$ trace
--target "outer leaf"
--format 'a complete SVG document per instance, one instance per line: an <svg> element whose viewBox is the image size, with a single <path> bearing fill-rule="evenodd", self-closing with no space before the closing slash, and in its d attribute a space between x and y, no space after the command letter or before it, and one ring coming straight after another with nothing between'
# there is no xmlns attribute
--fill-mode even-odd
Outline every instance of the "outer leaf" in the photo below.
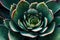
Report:
<svg viewBox="0 0 60 40"><path fill-rule="evenodd" d="M26 29L22 22L19 20L18 19L18 24L20 28L26 31Z"/></svg>
<svg viewBox="0 0 60 40"><path fill-rule="evenodd" d="M49 1L51 2L47 2L48 7L54 12L52 13L55 13L60 10L60 1L57 2L53 1Z"/></svg>
<svg viewBox="0 0 60 40"><path fill-rule="evenodd" d="M53 40L60 40L60 30L59 32L60 28L59 26L57 26L54 32L53 36Z"/></svg>
<svg viewBox="0 0 60 40"><path fill-rule="evenodd" d="M54 17L56 18L54 19L56 23L56 26L60 25L60 16L56 16L58 17Z"/></svg>
<svg viewBox="0 0 60 40"><path fill-rule="evenodd" d="M52 12L51 12L46 4L47 3L41 2L38 4L37 4L36 8L40 11L38 12L42 12L42 15L47 18L49 23L53 20L53 17Z"/></svg>
<svg viewBox="0 0 60 40"><path fill-rule="evenodd" d="M8 36L9 36L9 40L24 40L24 37L23 37L18 33L11 31L9 31Z"/></svg>
<svg viewBox="0 0 60 40"><path fill-rule="evenodd" d="M47 28L46 32L43 32L45 33L39 36L43 36L42 37L50 34L53 33L53 32L55 28L55 22L54 22L50 24L48 30Z"/></svg>
<svg viewBox="0 0 60 40"><path fill-rule="evenodd" d="M0 24L0 40L8 40L8 30L9 29L5 28L5 26Z"/></svg>
<svg viewBox="0 0 60 40"><path fill-rule="evenodd" d="M59 32L60 28L59 26L56 26L56 27L53 33L50 35L43 37L43 40L60 40L60 30Z"/></svg>
<svg viewBox="0 0 60 40"><path fill-rule="evenodd" d="M9 9L10 9L11 4L16 3L17 4L19 0L1 0L1 1L6 8Z"/></svg>
<svg viewBox="0 0 60 40"><path fill-rule="evenodd" d="M24 13L28 8L29 7L29 3L27 1L23 0L22 0L17 4L16 11L16 12L12 14L12 18L17 24L19 18L20 19L21 19Z"/></svg>
<svg viewBox="0 0 60 40"><path fill-rule="evenodd" d="M20 34L26 37L34 38L38 36L37 35L33 33L24 31L20 31Z"/></svg>
<svg viewBox="0 0 60 40"><path fill-rule="evenodd" d="M9 21L11 20L5 19L4 22L5 27L9 29L10 29Z"/></svg>
<svg viewBox="0 0 60 40"><path fill-rule="evenodd" d="M10 21L9 24L11 29L16 32L19 32L19 29L17 25L12 21Z"/></svg>

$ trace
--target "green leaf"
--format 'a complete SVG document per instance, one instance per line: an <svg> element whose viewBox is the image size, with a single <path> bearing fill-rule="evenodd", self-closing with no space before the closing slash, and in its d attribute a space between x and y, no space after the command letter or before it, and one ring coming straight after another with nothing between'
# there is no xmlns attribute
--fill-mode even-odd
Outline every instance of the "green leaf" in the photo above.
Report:
<svg viewBox="0 0 60 40"><path fill-rule="evenodd" d="M46 27L48 22L47 18L45 16L44 18L44 27Z"/></svg>
<svg viewBox="0 0 60 40"><path fill-rule="evenodd" d="M50 1L51 2L47 2L47 6L54 12L52 13L55 13L60 10L60 2Z"/></svg>
<svg viewBox="0 0 60 40"><path fill-rule="evenodd" d="M5 26L0 24L0 40L8 40L8 30L9 29L5 28Z"/></svg>
<svg viewBox="0 0 60 40"><path fill-rule="evenodd" d="M9 36L9 40L24 40L24 36L23 38L19 33L11 31L9 31L8 36Z"/></svg>
<svg viewBox="0 0 60 40"><path fill-rule="evenodd" d="M40 25L33 29L32 30L33 32L37 32L42 30L43 21Z"/></svg>
<svg viewBox="0 0 60 40"><path fill-rule="evenodd" d="M58 17L54 17L56 18L54 19L56 23L56 26L60 25L60 16L56 16Z"/></svg>
<svg viewBox="0 0 60 40"><path fill-rule="evenodd" d="M16 32L19 32L19 29L17 25L12 21L10 21L9 24L11 29Z"/></svg>
<svg viewBox="0 0 60 40"><path fill-rule="evenodd" d="M7 9L10 9L10 6L14 3L18 4L17 3L20 1L18 0L0 0Z"/></svg>
<svg viewBox="0 0 60 40"><path fill-rule="evenodd" d="M38 3L36 7L39 11L40 12L41 12L43 16L47 18L49 23L53 20L53 16L52 12L48 7L46 4L47 3L41 2L39 4Z"/></svg>
<svg viewBox="0 0 60 40"><path fill-rule="evenodd" d="M37 37L37 35L33 33L24 31L20 31L20 33L21 35L26 37L33 38Z"/></svg>
<svg viewBox="0 0 60 40"><path fill-rule="evenodd" d="M43 28L39 27L37 28L36 28L31 31L36 32L37 32L41 30Z"/></svg>
<svg viewBox="0 0 60 40"><path fill-rule="evenodd" d="M19 19L24 18L21 16L23 16L25 11L29 8L29 3L27 1L21 0L22 1L18 1L20 2L18 3L16 8L16 12L12 14L12 18L17 24L18 20Z"/></svg>
<svg viewBox="0 0 60 40"><path fill-rule="evenodd" d="M34 14L33 15L38 13L39 12L35 9L31 8L27 11L29 15L30 14Z"/></svg>
<svg viewBox="0 0 60 40"><path fill-rule="evenodd" d="M5 27L9 29L10 29L9 21L11 20L5 19L4 22Z"/></svg>
<svg viewBox="0 0 60 40"><path fill-rule="evenodd" d="M52 22L49 26L47 30L46 29L46 33L45 31L44 33L39 36L42 37L43 37L47 35L52 34L55 28L55 22Z"/></svg>
<svg viewBox="0 0 60 40"><path fill-rule="evenodd" d="M18 19L18 24L20 28L26 31L26 29L22 22L19 20Z"/></svg>
<svg viewBox="0 0 60 40"><path fill-rule="evenodd" d="M60 31L60 26L57 26L55 30L53 36L52 34L53 38L52 36L53 40L60 40L60 33L59 29Z"/></svg>
<svg viewBox="0 0 60 40"><path fill-rule="evenodd" d="M49 28L47 27L43 27L41 31L39 32L43 33Z"/></svg>

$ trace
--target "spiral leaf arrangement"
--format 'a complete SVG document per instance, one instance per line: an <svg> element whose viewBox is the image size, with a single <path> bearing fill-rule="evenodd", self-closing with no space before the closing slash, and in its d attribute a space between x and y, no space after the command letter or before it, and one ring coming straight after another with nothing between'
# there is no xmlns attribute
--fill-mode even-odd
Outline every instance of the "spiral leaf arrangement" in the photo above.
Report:
<svg viewBox="0 0 60 40"><path fill-rule="evenodd" d="M4 22L3 24L4 24L4 26L10 31L8 32L8 36L10 40L20 40L23 35L23 39L24 37L33 38L31 40L33 40L34 38L38 38L40 40L40 38L37 37L41 37L42 38L42 37L45 37L48 36L54 33L53 32L55 32L56 29L56 26L59 26L60 25L60 21L59 21L60 20L60 14L59 14L60 12L59 11L60 9L59 8L60 8L59 2L58 3L54 1L51 1L49 2L48 0L47 2L39 2L39 1L35 1L31 3L31 1L30 2L25 0L20 0L18 3L18 4L15 4L13 3L13 5L11 5L11 7L10 7L10 16L9 16L10 18L6 18L3 20ZM53 6L52 5L56 6L56 7L53 8ZM58 4L58 6L56 6ZM15 36L15 38L13 36ZM48 5L51 4L51 5ZM50 6L52 6L50 7ZM53 3L53 4L52 3ZM54 4L55 4L55 5ZM14 34L15 34L15 35ZM17 36L18 36L18 37ZM17 38L16 38L17 37ZM43 40L43 39L42 39ZM44 40L45 40L45 39ZM54 40L55 40L55 39Z"/></svg>

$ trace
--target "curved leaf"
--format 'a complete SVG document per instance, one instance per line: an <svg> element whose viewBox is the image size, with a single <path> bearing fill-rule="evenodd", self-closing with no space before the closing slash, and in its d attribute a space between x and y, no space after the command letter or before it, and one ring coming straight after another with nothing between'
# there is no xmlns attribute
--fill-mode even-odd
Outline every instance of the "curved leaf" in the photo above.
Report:
<svg viewBox="0 0 60 40"><path fill-rule="evenodd" d="M1 1L6 8L9 9L10 9L11 5L14 3L18 4L17 3L20 1L18 0L1 0Z"/></svg>
<svg viewBox="0 0 60 40"><path fill-rule="evenodd" d="M43 33L47 31L46 30L49 28L47 27L43 27L41 31L39 32Z"/></svg>
<svg viewBox="0 0 60 40"><path fill-rule="evenodd" d="M52 34L53 38L52 36L53 40L60 40L60 30L59 32L60 28L58 25L55 30L53 36Z"/></svg>
<svg viewBox="0 0 60 40"><path fill-rule="evenodd" d="M8 30L9 29L5 28L5 26L0 24L0 40L8 40Z"/></svg>
<svg viewBox="0 0 60 40"><path fill-rule="evenodd" d="M10 29L9 21L11 20L5 19L4 22L5 27L9 29Z"/></svg>
<svg viewBox="0 0 60 40"><path fill-rule="evenodd" d="M31 33L24 31L20 31L20 34L26 37L34 38L38 36L37 35L33 33Z"/></svg>
<svg viewBox="0 0 60 40"><path fill-rule="evenodd" d="M38 12L42 12L42 15L47 18L49 23L53 20L53 17L52 12L51 12L46 4L47 3L41 2L38 4L37 4L36 8L40 11Z"/></svg>
<svg viewBox="0 0 60 40"><path fill-rule="evenodd" d="M17 3L16 12L14 13L12 13L12 19L17 23L19 18L20 20L24 14L24 13L29 7L29 3L26 1L22 0L20 1L19 1L18 5Z"/></svg>
<svg viewBox="0 0 60 40"><path fill-rule="evenodd" d="M44 27L46 27L48 23L48 21L46 17L44 17Z"/></svg>
<svg viewBox="0 0 60 40"><path fill-rule="evenodd" d="M58 17L54 17L56 18L54 19L56 23L56 26L60 25L60 16L56 16Z"/></svg>
<svg viewBox="0 0 60 40"><path fill-rule="evenodd" d="M23 24L20 20L18 20L18 24L21 29L26 30L27 30Z"/></svg>
<svg viewBox="0 0 60 40"><path fill-rule="evenodd" d="M39 27L32 29L33 32L37 32L42 30L43 21L39 26Z"/></svg>
<svg viewBox="0 0 60 40"><path fill-rule="evenodd" d="M16 32L19 32L19 29L17 25L12 21L10 21L9 24L11 29Z"/></svg>
<svg viewBox="0 0 60 40"><path fill-rule="evenodd" d="M54 12L52 13L55 13L60 10L60 0L59 2L53 1L49 1L51 2L47 2L47 6Z"/></svg>
<svg viewBox="0 0 60 40"><path fill-rule="evenodd" d="M45 33L41 34L40 37L43 37L52 33L53 33L53 32L55 28L55 22L54 22L52 23L51 23Z"/></svg>
<svg viewBox="0 0 60 40"><path fill-rule="evenodd" d="M23 37L18 33L11 31L9 31L8 36L9 36L9 40L24 40L24 37Z"/></svg>
<svg viewBox="0 0 60 40"><path fill-rule="evenodd" d="M29 14L37 14L39 12L35 9L31 8L27 11Z"/></svg>

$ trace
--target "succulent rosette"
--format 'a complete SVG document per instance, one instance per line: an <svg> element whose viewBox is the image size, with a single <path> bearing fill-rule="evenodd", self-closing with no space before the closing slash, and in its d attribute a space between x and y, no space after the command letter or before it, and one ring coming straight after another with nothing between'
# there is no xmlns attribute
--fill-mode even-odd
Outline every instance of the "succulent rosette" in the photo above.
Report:
<svg viewBox="0 0 60 40"><path fill-rule="evenodd" d="M37 1L35 2L35 1L31 3L31 2L29 2L25 0L20 0L18 3L18 4L13 4L13 5L12 4L10 9L10 16L9 17L11 17L11 18L6 18L3 20L4 21L4 25L8 29L8 37L9 37L9 40L20 40L21 39L21 40L24 40L25 37L32 38L32 39L29 40L33 40L33 39L36 40L36 39L33 38L38 38L38 40L40 40L41 38L46 37L48 38L49 35L53 34L55 31L56 30L56 26L59 26L60 25L60 21L59 20L60 20L60 14L59 14L60 13L59 11L60 10L59 8L60 8L60 6L58 2L58 6L54 7L55 5L54 4L56 4L57 5L57 3L54 2L53 1L50 3L48 0L47 2L40 2L39 1L38 2ZM46 39L42 39L42 40L46 40ZM51 3L53 3L52 5ZM52 35L55 36L55 35ZM52 6L50 7L50 6ZM50 5L51 4L51 5ZM54 5L54 6L53 6ZM53 8L54 7L54 8ZM57 31L58 32L58 31ZM56 33L57 34L57 33ZM51 37L51 36L50 36ZM40 37L40 38L39 38ZM55 37L54 37L55 38ZM21 38L22 38L22 39ZM47 39L48 40L48 39ZM59 39L58 40L59 40Z"/></svg>

